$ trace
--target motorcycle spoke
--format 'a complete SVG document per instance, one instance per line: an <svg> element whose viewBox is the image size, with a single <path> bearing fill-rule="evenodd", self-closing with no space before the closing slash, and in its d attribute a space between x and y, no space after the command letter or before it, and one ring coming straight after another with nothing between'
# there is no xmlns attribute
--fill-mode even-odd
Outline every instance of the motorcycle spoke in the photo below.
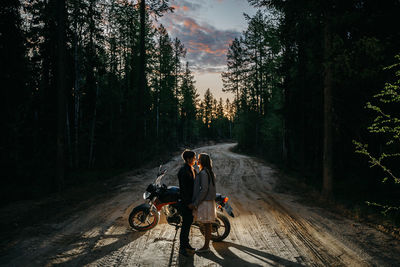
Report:
<svg viewBox="0 0 400 267"><path fill-rule="evenodd" d="M143 216L143 213L138 213L133 219L133 224L138 227L145 227L151 225L152 223L149 219L149 217L153 217L153 223L154 221L154 215L150 213L142 222L142 220L141 216Z"/></svg>
<svg viewBox="0 0 400 267"><path fill-rule="evenodd" d="M225 226L223 222L222 222L218 219L217 219L215 224L215 228L214 228L215 230L213 231L213 235L217 238L221 237L222 235L220 232L221 230L223 234L225 231L226 226Z"/></svg>
<svg viewBox="0 0 400 267"><path fill-rule="evenodd" d="M135 225L140 226L144 223L142 222L138 219L136 220L137 222L137 224L134 220Z"/></svg>

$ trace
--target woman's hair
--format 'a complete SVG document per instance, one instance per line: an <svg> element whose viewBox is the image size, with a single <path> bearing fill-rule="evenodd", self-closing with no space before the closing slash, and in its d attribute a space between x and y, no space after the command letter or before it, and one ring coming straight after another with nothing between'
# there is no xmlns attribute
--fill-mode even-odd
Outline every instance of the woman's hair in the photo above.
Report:
<svg viewBox="0 0 400 267"><path fill-rule="evenodd" d="M187 162L187 160L192 158L195 157L195 152L187 149L185 149L182 154L181 156L184 161Z"/></svg>
<svg viewBox="0 0 400 267"><path fill-rule="evenodd" d="M212 169L212 161L209 155L205 153L200 153L199 155L199 159L200 163L205 170L206 170L208 174L212 179L213 185L215 185L215 175Z"/></svg>

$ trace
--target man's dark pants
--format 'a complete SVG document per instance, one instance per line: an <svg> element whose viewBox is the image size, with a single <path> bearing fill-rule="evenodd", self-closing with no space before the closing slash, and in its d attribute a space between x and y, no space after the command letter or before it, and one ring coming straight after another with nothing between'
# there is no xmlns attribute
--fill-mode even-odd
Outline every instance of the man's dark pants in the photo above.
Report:
<svg viewBox="0 0 400 267"><path fill-rule="evenodd" d="M193 224L193 219L192 210L187 207L181 207L181 215L183 220L180 235L180 248L187 248L189 245L189 235L192 222Z"/></svg>

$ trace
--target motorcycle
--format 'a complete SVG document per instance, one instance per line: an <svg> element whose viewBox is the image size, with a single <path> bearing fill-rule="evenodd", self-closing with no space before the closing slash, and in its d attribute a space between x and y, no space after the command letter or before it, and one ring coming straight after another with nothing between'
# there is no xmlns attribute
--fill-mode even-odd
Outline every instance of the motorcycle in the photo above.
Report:
<svg viewBox="0 0 400 267"><path fill-rule="evenodd" d="M155 227L159 223L161 211L165 214L168 224L175 226L177 228L181 227L182 219L179 210L180 203L179 194L179 187L175 186L167 186L161 183L162 178L166 175L167 170L162 170L162 166L160 166L156 180L151 184L147 188L143 195L143 197L146 202L134 208L129 215L129 223L132 228L138 231L146 231ZM218 193L217 192L215 200L217 212L217 217L214 223L212 223L212 235L211 239L214 241L222 241L229 235L231 226L228 218L223 213L224 209L229 216L234 217L233 209L228 202L229 198ZM204 235L204 228L201 223L196 222L191 226L199 228L201 233Z"/></svg>

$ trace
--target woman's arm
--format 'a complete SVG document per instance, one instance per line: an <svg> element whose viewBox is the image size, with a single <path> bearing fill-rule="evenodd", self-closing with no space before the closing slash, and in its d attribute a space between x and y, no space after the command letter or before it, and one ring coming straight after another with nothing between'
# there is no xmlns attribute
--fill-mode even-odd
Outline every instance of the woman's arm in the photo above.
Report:
<svg viewBox="0 0 400 267"><path fill-rule="evenodd" d="M208 192L208 186L209 188L208 180L208 176L206 171L201 171L198 178L201 180L199 180L200 186L200 190L197 195L197 196L193 204L194 204L195 207L198 207L201 202L205 199Z"/></svg>

